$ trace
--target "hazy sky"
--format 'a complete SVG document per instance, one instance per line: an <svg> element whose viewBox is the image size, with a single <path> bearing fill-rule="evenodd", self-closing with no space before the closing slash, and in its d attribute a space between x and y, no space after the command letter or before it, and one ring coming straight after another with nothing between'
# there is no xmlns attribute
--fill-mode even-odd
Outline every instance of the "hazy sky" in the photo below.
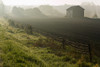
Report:
<svg viewBox="0 0 100 67"><path fill-rule="evenodd" d="M45 4L56 5L69 4L81 4L83 2L92 2L96 4L96 5L100 5L100 0L1 0L3 1L5 5L41 5Z"/></svg>

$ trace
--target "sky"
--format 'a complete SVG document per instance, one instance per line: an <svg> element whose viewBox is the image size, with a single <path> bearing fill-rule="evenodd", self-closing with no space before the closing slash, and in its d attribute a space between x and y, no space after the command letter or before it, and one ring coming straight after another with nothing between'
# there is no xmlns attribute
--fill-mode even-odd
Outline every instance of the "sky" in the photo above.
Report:
<svg viewBox="0 0 100 67"><path fill-rule="evenodd" d="M83 2L92 2L96 4L96 5L100 5L100 0L2 0L5 5L48 5L46 4L53 5L58 5L69 4L73 4L76 5L74 4L78 5L82 3Z"/></svg>

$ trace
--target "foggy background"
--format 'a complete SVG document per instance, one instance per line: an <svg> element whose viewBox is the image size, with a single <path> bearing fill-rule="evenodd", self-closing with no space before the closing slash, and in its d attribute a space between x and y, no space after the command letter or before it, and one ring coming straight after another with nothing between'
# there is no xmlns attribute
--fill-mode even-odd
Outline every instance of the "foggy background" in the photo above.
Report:
<svg viewBox="0 0 100 67"><path fill-rule="evenodd" d="M89 1L85 0L84 1L82 0L69 0L71 1L67 0L61 0L63 1L54 0L33 0L35 1L31 0L15 0L17 1L11 0L0 0L0 15L3 16L1 15L5 16L3 15L14 17L26 17L24 16L31 18L39 18L54 17L65 17L66 13L66 9L70 7L75 5L79 5L83 7L85 10L85 14L84 12L85 17L94 18L95 16L96 14L98 19L99 17L100 19L100 4L99 6L100 1L98 0L87 0Z"/></svg>
<svg viewBox="0 0 100 67"><path fill-rule="evenodd" d="M21 1L17 0L16 1L10 0L4 0L2 1L0 0L0 17L7 17L5 18L12 20L9 22L13 22L15 25L15 27L19 27L19 28L27 25L31 25L33 29L32 31L36 30L35 31L43 34L44 35L51 35L59 37L59 36L68 38L69 40L76 41L85 42L91 40L97 41L100 42L100 11L100 7L99 3L100 3L98 0L87 0L89 1L83 0L85 1L79 0L70 0L72 1L64 0L60 1L54 0L38 0L33 2L33 0L28 0L30 1L24 0L26 1L20 0ZM85 9L84 18L77 18L79 19L73 18L69 18L65 17L67 13L67 9L71 7L71 6L75 6L78 5Z"/></svg>

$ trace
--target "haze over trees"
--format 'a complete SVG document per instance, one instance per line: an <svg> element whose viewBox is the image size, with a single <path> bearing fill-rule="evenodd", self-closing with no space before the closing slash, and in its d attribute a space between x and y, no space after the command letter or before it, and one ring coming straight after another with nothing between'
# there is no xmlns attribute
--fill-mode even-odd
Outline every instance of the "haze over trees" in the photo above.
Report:
<svg viewBox="0 0 100 67"><path fill-rule="evenodd" d="M5 15L5 7L2 1L3 0L0 0L0 17Z"/></svg>
<svg viewBox="0 0 100 67"><path fill-rule="evenodd" d="M38 7L40 10L42 12L46 15L52 17L64 17L64 14L61 13L52 6L48 5L42 5Z"/></svg>
<svg viewBox="0 0 100 67"><path fill-rule="evenodd" d="M24 9L19 7L20 8L14 7L13 6L12 13L14 15L20 17L24 17Z"/></svg>
<svg viewBox="0 0 100 67"><path fill-rule="evenodd" d="M37 8L28 9L24 9L19 7L13 7L12 12L13 16L18 17L22 18L20 17L24 18L22 17L33 18L37 18L46 17L46 15L45 15Z"/></svg>
<svg viewBox="0 0 100 67"><path fill-rule="evenodd" d="M7 10L5 11L7 14L8 15L12 16L10 15L13 14L17 16L18 15L22 15L20 16L25 15L26 15L30 17L36 18L40 17L38 18L44 17L48 17L46 16L51 17L64 17L66 14L66 9L67 9L72 6L74 5L70 5L66 4L64 5L55 6L49 5L41 5L37 7L33 6L34 7L30 6L25 7L27 6L16 6L18 7L14 6L15 7L9 6L5 6L5 8L4 8L0 8L2 9L1 12L5 12L3 11L5 10L3 9ZM93 3L92 3L85 2L80 5L81 6L85 9L85 14L84 12L85 17L93 18L95 14L99 15L96 17L100 18L100 9L99 11L100 7L100 6L96 5ZM3 3L2 2L1 6L4 7ZM2 14L4 13L0 13Z"/></svg>

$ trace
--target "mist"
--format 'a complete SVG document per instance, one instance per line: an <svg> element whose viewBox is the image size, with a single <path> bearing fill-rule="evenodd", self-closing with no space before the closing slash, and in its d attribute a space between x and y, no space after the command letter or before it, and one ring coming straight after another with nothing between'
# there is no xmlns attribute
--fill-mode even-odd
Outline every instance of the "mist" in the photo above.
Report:
<svg viewBox="0 0 100 67"><path fill-rule="evenodd" d="M0 0L0 67L100 67L100 0Z"/></svg>

